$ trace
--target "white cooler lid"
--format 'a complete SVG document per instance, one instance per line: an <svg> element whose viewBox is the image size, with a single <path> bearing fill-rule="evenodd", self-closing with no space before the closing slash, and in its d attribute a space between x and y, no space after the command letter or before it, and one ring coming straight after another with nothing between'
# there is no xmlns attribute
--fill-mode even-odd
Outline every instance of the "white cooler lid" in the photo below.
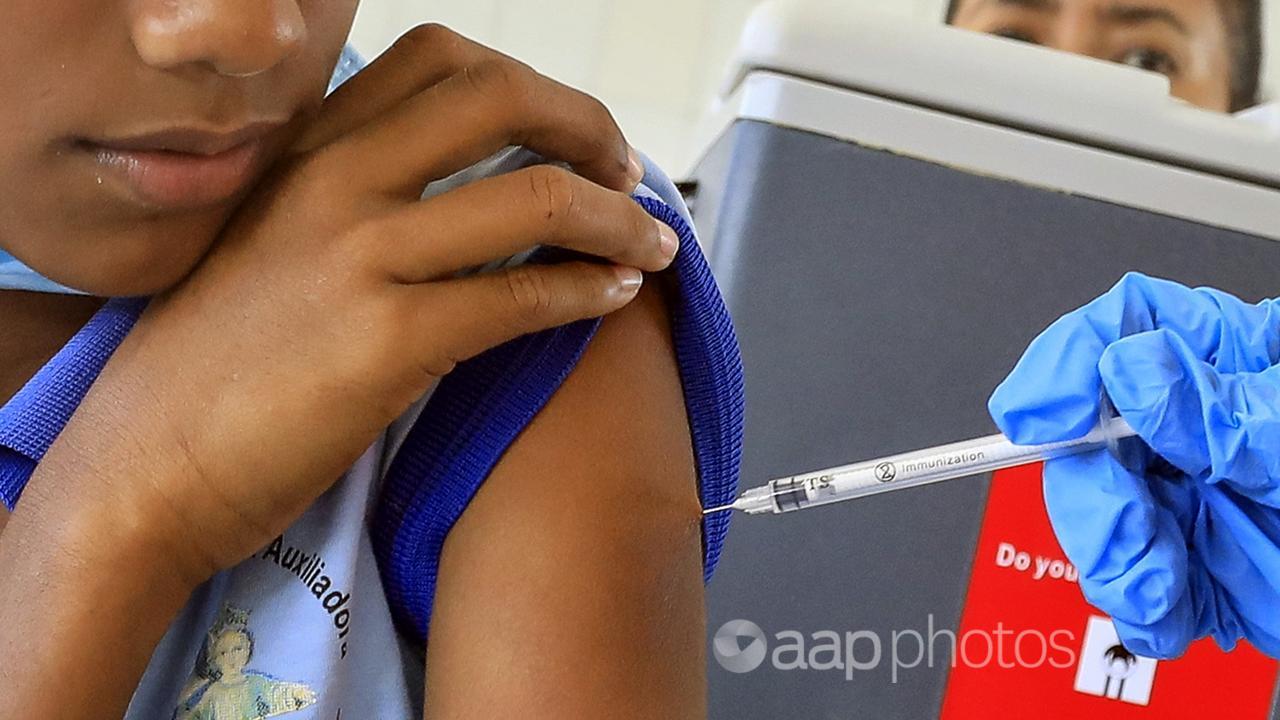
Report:
<svg viewBox="0 0 1280 720"><path fill-rule="evenodd" d="M997 37L908 19L846 0L768 0L751 15L722 93L720 103L730 103L750 74L762 71L842 88L1085 145L1272 188L1280 188L1280 130L1198 108L1169 95L1169 82L1163 75Z"/></svg>

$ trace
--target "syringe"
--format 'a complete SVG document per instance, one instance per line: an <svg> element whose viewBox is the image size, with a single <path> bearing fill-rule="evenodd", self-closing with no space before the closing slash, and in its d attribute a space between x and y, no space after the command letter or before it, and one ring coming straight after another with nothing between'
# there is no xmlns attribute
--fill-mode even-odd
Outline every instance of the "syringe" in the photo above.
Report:
<svg viewBox="0 0 1280 720"><path fill-rule="evenodd" d="M735 509L742 510L749 514L784 513L963 477L967 477L1044 460L1106 448L1115 449L1115 442L1137 434L1122 417L1113 416L1079 439L1039 445L1015 445L1000 433L989 436L773 480L762 486L745 491L732 504L705 510L703 515Z"/></svg>

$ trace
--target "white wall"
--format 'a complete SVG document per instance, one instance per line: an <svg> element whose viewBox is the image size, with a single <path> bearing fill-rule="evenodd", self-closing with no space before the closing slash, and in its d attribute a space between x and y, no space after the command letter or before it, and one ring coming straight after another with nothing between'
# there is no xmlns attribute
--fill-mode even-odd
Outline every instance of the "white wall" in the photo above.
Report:
<svg viewBox="0 0 1280 720"><path fill-rule="evenodd" d="M406 29L422 21L437 21L535 66L538 70L599 97L611 108L631 141L671 172L683 171L693 150L689 130L700 116L754 0L363 0L352 36L353 43L367 58L379 53Z"/></svg>
<svg viewBox="0 0 1280 720"><path fill-rule="evenodd" d="M632 142L674 174L686 169L696 151L691 132L715 92L742 25L757 0L363 0L351 39L366 57L376 56L409 27L424 21L442 22L467 35L517 57L549 75L600 97L613 111ZM940 18L946 0L849 0L906 8L924 18ZM1280 13L1271 12L1269 37L1280 38Z"/></svg>

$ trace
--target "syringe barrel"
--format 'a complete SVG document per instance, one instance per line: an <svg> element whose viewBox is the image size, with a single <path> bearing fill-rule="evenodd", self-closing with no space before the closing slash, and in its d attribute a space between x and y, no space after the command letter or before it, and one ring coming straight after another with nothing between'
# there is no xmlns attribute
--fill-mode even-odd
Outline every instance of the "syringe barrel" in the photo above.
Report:
<svg viewBox="0 0 1280 720"><path fill-rule="evenodd" d="M1098 428L1081 438L1050 444L1029 446L1012 444L1002 433L929 449L773 480L768 485L773 513L785 513L810 507L979 474L1076 453L1105 448L1110 438L1132 435L1133 431L1119 418L1107 429Z"/></svg>

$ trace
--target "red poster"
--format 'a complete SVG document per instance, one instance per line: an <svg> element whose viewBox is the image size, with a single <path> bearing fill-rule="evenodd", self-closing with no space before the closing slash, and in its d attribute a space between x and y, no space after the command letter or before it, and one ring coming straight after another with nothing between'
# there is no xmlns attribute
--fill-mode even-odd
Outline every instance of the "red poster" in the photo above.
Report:
<svg viewBox="0 0 1280 720"><path fill-rule="evenodd" d="M1156 660L1133 656L1118 643L1111 622L1082 598L1075 569L1068 563L1051 530L1041 495L1041 464L997 472L992 483L960 629L956 636L956 663L950 673L941 716L942 720L1024 720L1028 718L1124 718L1268 720L1277 677L1277 664L1244 642L1227 655L1208 638L1197 642L1179 660Z"/></svg>

